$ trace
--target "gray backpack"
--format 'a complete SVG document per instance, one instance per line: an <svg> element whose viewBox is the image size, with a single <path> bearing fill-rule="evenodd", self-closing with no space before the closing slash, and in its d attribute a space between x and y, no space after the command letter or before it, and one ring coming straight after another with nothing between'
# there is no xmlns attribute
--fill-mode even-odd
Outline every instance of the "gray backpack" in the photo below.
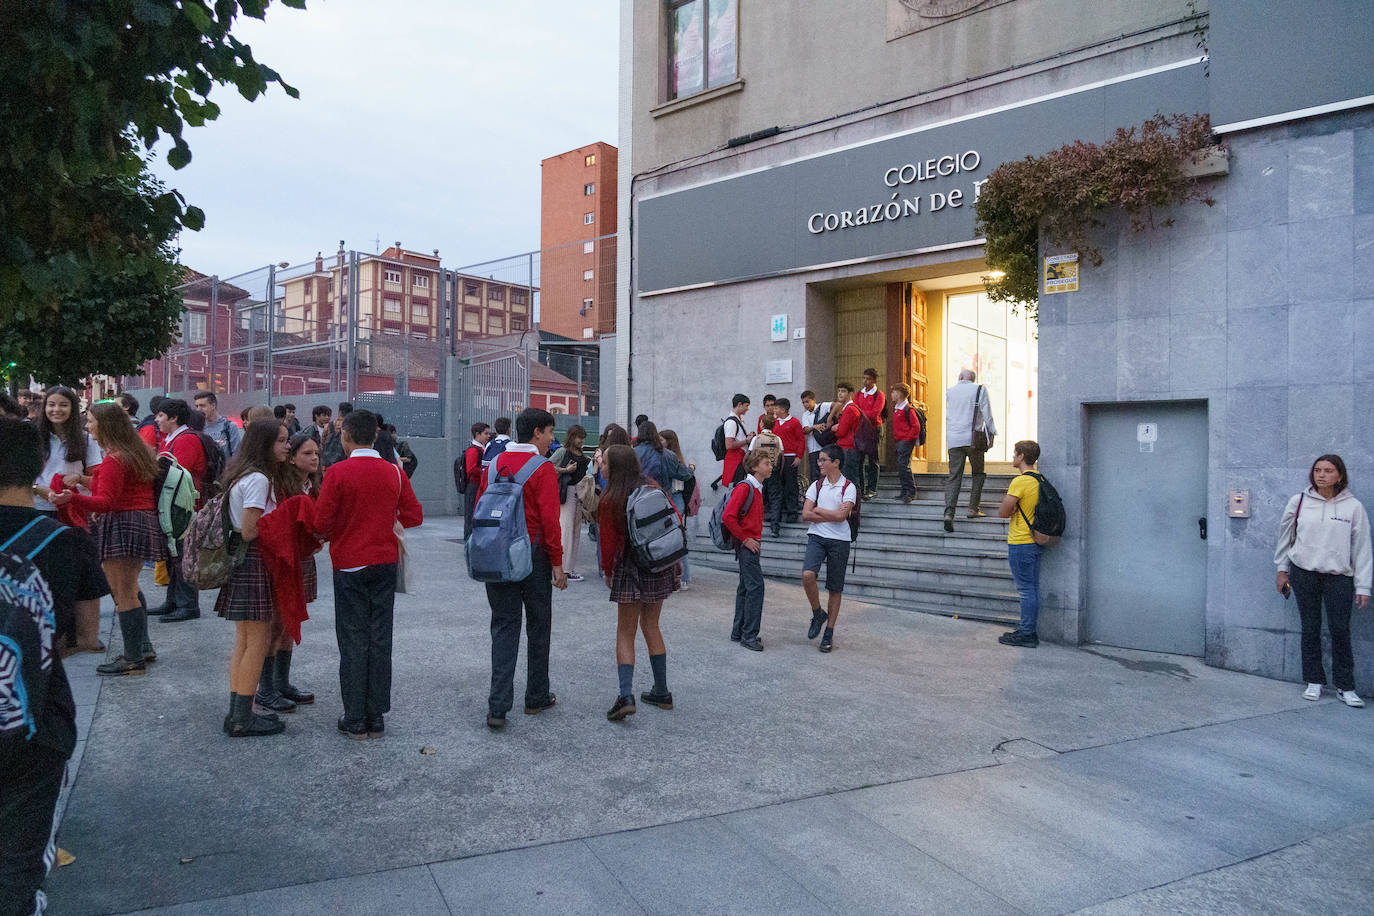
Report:
<svg viewBox="0 0 1374 916"><path fill-rule="evenodd" d="M490 482L475 506L471 533L465 543L465 555L470 578L482 582L519 582L532 573L532 548L526 523L522 487L547 460L536 455L526 461L518 473L513 476L503 472ZM488 473L497 467L494 462Z"/></svg>
<svg viewBox="0 0 1374 916"><path fill-rule="evenodd" d="M688 554L685 527L675 507L663 490L652 486L640 486L631 493L626 506L628 542L632 556L640 567L654 573L659 573L670 569Z"/></svg>

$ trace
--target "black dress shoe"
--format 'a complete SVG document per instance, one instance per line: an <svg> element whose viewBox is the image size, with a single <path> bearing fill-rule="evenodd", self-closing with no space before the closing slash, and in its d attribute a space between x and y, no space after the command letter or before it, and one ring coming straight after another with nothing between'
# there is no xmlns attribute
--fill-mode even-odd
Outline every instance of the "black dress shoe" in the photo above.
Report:
<svg viewBox="0 0 1374 916"><path fill-rule="evenodd" d="M817 609L813 611L813 616L807 634L808 639L815 639L820 633L824 625L828 619L828 614L821 610Z"/></svg>
<svg viewBox="0 0 1374 916"><path fill-rule="evenodd" d="M165 623L170 622L182 622L190 620L197 619L201 616L198 608L194 610L183 609L172 611L164 615L161 622Z"/></svg>
<svg viewBox="0 0 1374 916"><path fill-rule="evenodd" d="M628 716L636 713L636 704L633 696L618 696L610 710L607 713L607 719L611 721L618 721L622 720Z"/></svg>
<svg viewBox="0 0 1374 916"><path fill-rule="evenodd" d="M1019 647L1034 648L1038 647L1039 642L1037 634L1025 634L1019 631L1005 634L999 637L998 642L1004 645Z"/></svg>
<svg viewBox="0 0 1374 916"><path fill-rule="evenodd" d="M738 633L731 633L729 638L733 642L741 642L741 635Z"/></svg>
<svg viewBox="0 0 1374 916"><path fill-rule="evenodd" d="M750 639L742 639L740 644L745 648L757 652L761 652L764 648L760 639L756 638Z"/></svg>
<svg viewBox="0 0 1374 916"><path fill-rule="evenodd" d="M532 704L527 702L524 708L525 715L535 715L556 705L556 696L551 692L544 701Z"/></svg>
<svg viewBox="0 0 1374 916"><path fill-rule="evenodd" d="M485 721L488 728L494 730L504 729L506 723L506 717L504 714L500 715L488 713Z"/></svg>
<svg viewBox="0 0 1374 916"><path fill-rule="evenodd" d="M945 515L943 522L943 527L945 532L950 533L954 532L953 516L949 515Z"/></svg>
<svg viewBox="0 0 1374 916"><path fill-rule="evenodd" d="M121 655L112 661L98 666L96 670L99 675L106 676L137 676L146 674L146 664L142 658L131 662Z"/></svg>
<svg viewBox="0 0 1374 916"><path fill-rule="evenodd" d="M384 717L380 715L365 720L367 737L371 739L379 739L384 737L385 729Z"/></svg>
<svg viewBox="0 0 1374 916"><path fill-rule="evenodd" d="M169 605L164 603L164 604L156 608L147 609L146 615L150 617L155 616L162 616L171 613L174 609Z"/></svg>
<svg viewBox="0 0 1374 916"><path fill-rule="evenodd" d="M339 731L351 739L356 740L366 740L368 737L368 728L366 723L362 720L349 720L342 716L338 720L337 726Z"/></svg>
<svg viewBox="0 0 1374 916"><path fill-rule="evenodd" d="M673 709L673 698L671 692L666 692L662 694L657 694L652 691L641 692L640 699L649 704L665 710L669 710Z"/></svg>

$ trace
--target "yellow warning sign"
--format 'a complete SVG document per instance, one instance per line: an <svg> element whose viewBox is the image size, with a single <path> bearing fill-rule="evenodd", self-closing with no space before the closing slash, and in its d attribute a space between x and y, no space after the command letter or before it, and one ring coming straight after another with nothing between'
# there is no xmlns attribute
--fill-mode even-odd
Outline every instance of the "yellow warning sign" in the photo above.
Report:
<svg viewBox="0 0 1374 916"><path fill-rule="evenodd" d="M1071 253L1044 257L1043 287L1046 294L1079 291L1079 276L1078 253Z"/></svg>

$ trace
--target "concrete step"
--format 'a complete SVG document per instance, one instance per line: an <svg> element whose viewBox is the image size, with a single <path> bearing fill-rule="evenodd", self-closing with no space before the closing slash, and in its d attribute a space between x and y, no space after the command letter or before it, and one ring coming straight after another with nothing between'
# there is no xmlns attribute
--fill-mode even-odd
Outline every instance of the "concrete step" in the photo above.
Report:
<svg viewBox="0 0 1374 916"><path fill-rule="evenodd" d="M882 603L900 607L910 606L922 609L939 609L939 613L969 616L975 613L999 619L1013 619L1019 616L1019 600L1008 578L1005 582L988 578L994 586L979 584L983 576L945 577L944 581L927 581L917 584L898 580L900 571L871 566L860 559L856 568L846 574L846 593L866 596ZM794 584L800 582L800 560L778 559L764 555L761 564L765 576ZM715 569L732 570L738 569L733 555L720 551L692 553L692 561ZM912 579L919 576L919 571L909 571Z"/></svg>
<svg viewBox="0 0 1374 916"><path fill-rule="evenodd" d="M869 537L865 532L850 551L856 557L859 566L897 570L915 569L931 573L967 575L1011 580L1005 549L989 549L981 544L972 548L928 545L917 546L904 542L904 536ZM763 557L785 559L800 566L805 556L806 542L805 537L790 537L786 533L777 540L767 536L763 542ZM719 552L707 537L697 540L692 546L695 550Z"/></svg>

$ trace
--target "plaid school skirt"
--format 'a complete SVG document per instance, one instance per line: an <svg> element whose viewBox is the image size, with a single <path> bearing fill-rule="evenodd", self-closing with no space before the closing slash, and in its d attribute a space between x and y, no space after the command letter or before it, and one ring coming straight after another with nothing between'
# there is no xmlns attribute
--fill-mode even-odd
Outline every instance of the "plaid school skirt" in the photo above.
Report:
<svg viewBox="0 0 1374 916"><path fill-rule="evenodd" d="M658 573L651 572L640 567L628 553L622 552L614 567L611 580L610 601L617 603L660 603L680 587L681 576L680 565L675 563L672 568Z"/></svg>
<svg viewBox="0 0 1374 916"><path fill-rule="evenodd" d="M314 602L318 597L318 575L316 563L316 557L312 555L302 559L302 574L306 604Z"/></svg>
<svg viewBox="0 0 1374 916"><path fill-rule="evenodd" d="M229 580L220 590L214 609L216 614L224 619L236 621L271 621L276 615L274 595L270 576L262 559L256 541L248 545L243 559L234 570Z"/></svg>
<svg viewBox="0 0 1374 916"><path fill-rule="evenodd" d="M112 558L132 558L145 561L167 560L167 537L161 529L156 510L127 510L98 515L94 520L92 532L98 542L100 561Z"/></svg>

